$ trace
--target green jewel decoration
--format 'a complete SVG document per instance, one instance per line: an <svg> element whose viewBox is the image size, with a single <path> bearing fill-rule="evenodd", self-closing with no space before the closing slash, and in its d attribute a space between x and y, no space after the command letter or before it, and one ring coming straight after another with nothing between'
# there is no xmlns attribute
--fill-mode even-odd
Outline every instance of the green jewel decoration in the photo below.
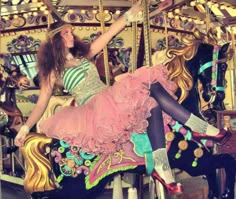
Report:
<svg viewBox="0 0 236 199"><path fill-rule="evenodd" d="M77 146L73 146L72 149L72 151L77 151L78 149L78 147Z"/></svg>
<svg viewBox="0 0 236 199"><path fill-rule="evenodd" d="M212 73L212 79L216 79L217 77L216 73Z"/></svg>
<svg viewBox="0 0 236 199"><path fill-rule="evenodd" d="M61 175L57 177L56 181L59 183L62 181L64 176L63 175L62 173Z"/></svg>
<svg viewBox="0 0 236 199"><path fill-rule="evenodd" d="M177 152L175 156L176 159L179 159L181 157L181 153Z"/></svg>
<svg viewBox="0 0 236 199"><path fill-rule="evenodd" d="M63 153L65 150L65 148L63 147L59 147L58 150L59 153Z"/></svg>
<svg viewBox="0 0 236 199"><path fill-rule="evenodd" d="M197 161L194 160L192 163L192 167L197 167L198 164Z"/></svg>

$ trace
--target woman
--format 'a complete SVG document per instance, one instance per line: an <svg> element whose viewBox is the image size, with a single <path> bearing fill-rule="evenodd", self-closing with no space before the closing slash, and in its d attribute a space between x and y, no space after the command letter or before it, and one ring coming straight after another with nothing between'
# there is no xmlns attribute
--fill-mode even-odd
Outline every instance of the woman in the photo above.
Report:
<svg viewBox="0 0 236 199"><path fill-rule="evenodd" d="M41 123L41 131L50 137L54 137L66 141L68 144L80 146L84 152L96 154L110 154L122 148L122 144L126 143L130 138L130 134L134 132L141 133L147 131L151 142L156 172L160 175L154 175L158 178L161 176L163 182L171 193L176 193L181 192L180 188L175 182L170 169L165 145L162 111L166 112L164 119L165 124L173 118L188 126L194 131L202 133L201 135L196 134L196 138L210 138L216 141L220 141L228 136L229 132L223 130L221 131L208 124L187 111L174 100L174 93L177 87L174 82L168 81L166 68L161 65L150 67L143 67L139 69L133 74L128 74L112 86L108 87L102 83L99 77L95 66L90 60L103 49L106 44L117 34L121 31L130 20L135 18L129 16L136 15L140 11L140 7L137 2L126 14L112 24L108 30L90 45L85 44L74 35L72 30L72 26L63 22L57 22L52 25L46 43L41 46L38 53L38 66L41 83L40 94L38 101L26 123L21 128L15 139L15 144L19 146L23 146L26 135L41 117L46 108L53 91L54 85L63 85L76 99L78 107L67 107L63 108L54 115Z"/></svg>

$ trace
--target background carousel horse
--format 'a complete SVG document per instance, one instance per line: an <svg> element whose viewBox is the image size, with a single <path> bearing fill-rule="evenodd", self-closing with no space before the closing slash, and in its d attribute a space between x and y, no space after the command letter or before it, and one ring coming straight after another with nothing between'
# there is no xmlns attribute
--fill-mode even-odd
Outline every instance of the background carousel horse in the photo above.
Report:
<svg viewBox="0 0 236 199"><path fill-rule="evenodd" d="M14 65L6 66L1 65L0 70L0 94L3 99L0 103L0 133L3 137L6 143L2 147L2 154L10 154L14 157L17 158L20 168L23 168L18 157L10 153L16 152L18 148L13 144L13 140L15 137L19 129L23 123L23 119L22 114L20 110L17 106L16 103L15 90L18 88L26 88L29 83L28 78L20 71L18 67ZM12 163L13 159L11 157L11 163L6 160L3 166L4 172L8 172L13 175L18 175L18 172L16 171L14 167L19 165ZM21 171L19 174L20 175L23 173Z"/></svg>
<svg viewBox="0 0 236 199"><path fill-rule="evenodd" d="M82 150L75 146L70 146L62 140L53 140L42 135L38 134L30 133L27 137L23 151L25 157L27 169L25 180L25 191L32 193L32 198L74 198L74 194L80 198L92 197L91 195L96 194L103 189L106 183L112 179L115 174L126 172L145 173L145 165L144 152L150 150L150 146L146 133L140 135L134 134L131 137L131 141L124 145L122 150L108 156L101 155L97 156L90 154L85 154ZM228 154L213 155L205 148L184 135L189 131L185 131L185 134L179 133L174 134L175 140L168 139L171 143L168 151L170 162L172 167L179 168L187 172L192 176L201 175L206 175L208 179L210 188L213 184L208 178L215 180L214 175L217 168L225 168L227 178L235 175L235 160ZM213 55L214 46L209 44L204 44L200 38L196 38L187 44L185 53L191 49L195 49L191 55L176 55L175 60L180 61L188 60L190 64L193 58L198 65L194 66L199 69L202 63L206 63L215 59ZM226 56L228 45L219 48L219 55L218 60ZM231 195L223 198L233 198L232 181L226 181L226 186L230 191ZM178 80L177 73L170 72L174 80ZM202 56L198 56L202 50L206 52L205 47L209 50ZM179 147L180 143L184 143L184 146L188 145L187 150L186 147ZM205 73L199 73L203 81ZM215 189L212 189L213 195L218 195ZM168 66L171 72L171 60ZM171 123L170 128L175 128ZM230 165L224 165L230 161ZM227 166L230 167L227 171ZM181 131L180 129L174 130Z"/></svg>
<svg viewBox="0 0 236 199"><path fill-rule="evenodd" d="M27 87L28 84L29 86L29 81L25 74L24 74L20 71L19 67L11 65L10 67L1 65L0 76L1 77L0 84L0 95L4 95L4 100L0 102L1 118L4 119L1 124L1 134L11 138L14 138L19 129L23 122L23 120L21 112L16 103L15 90L18 88L23 89Z"/></svg>
<svg viewBox="0 0 236 199"><path fill-rule="evenodd" d="M131 49L132 48L121 49L113 48L109 48L108 51L108 59L110 78L110 82L112 85L115 81L115 77L123 73L128 71L128 66L130 62L129 60ZM106 83L106 79L104 63L104 56L103 52L99 54L98 54L95 59L95 64L97 68L101 80L105 83Z"/></svg>

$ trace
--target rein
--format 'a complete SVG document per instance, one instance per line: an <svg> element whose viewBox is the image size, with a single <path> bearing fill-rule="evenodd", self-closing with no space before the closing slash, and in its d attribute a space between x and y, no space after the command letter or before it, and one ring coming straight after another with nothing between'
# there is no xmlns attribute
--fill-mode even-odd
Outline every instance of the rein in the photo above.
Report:
<svg viewBox="0 0 236 199"><path fill-rule="evenodd" d="M199 68L198 75L199 75L203 72L210 67L212 67L211 80L211 87L212 85L210 96L211 96L209 101L208 104L210 104L214 102L216 97L216 93L217 91L221 91L224 92L225 90L226 89L222 86L220 86L217 84L218 70L218 63L221 63L226 61L225 58L219 60L219 46L215 45L214 46L212 60L204 64Z"/></svg>
<svg viewBox="0 0 236 199"><path fill-rule="evenodd" d="M217 85L218 69L218 63L220 63L224 61L224 59L220 60L218 60L219 54L219 47L215 45L213 51L213 60L208 62L201 66L198 72L198 76L199 75L204 71L210 67L212 67L212 73L211 77L212 77L211 83L213 91L224 91L225 89L224 87L220 86Z"/></svg>

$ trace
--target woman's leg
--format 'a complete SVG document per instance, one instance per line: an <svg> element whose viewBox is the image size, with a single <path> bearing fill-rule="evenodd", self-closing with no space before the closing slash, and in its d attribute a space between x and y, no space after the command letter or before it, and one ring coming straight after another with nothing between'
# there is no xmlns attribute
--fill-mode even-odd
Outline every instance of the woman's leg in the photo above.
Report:
<svg viewBox="0 0 236 199"><path fill-rule="evenodd" d="M152 116L148 118L149 125L147 129L147 133L152 147L153 152L153 156L155 165L155 169L156 171L167 184L171 184L171 183L175 182L169 163L167 153L165 142L165 135L164 126L162 114L162 110L160 106L158 106L151 110L151 114Z"/></svg>
<svg viewBox="0 0 236 199"><path fill-rule="evenodd" d="M211 135L216 135L220 132L218 129L208 124L208 123L192 114L183 107L175 100L170 96L168 92L164 89L160 83L156 83L151 85L150 92L150 96L154 98L158 102L159 106L151 110L151 116L148 120L149 124L147 131L151 144L153 150L153 154L155 166L155 169L160 176L164 179L167 184L171 184L175 181L170 168L165 144L165 135L162 115L162 111L164 111L168 114L174 119L184 124L190 128L194 131L201 133L205 133ZM209 136L212 137L214 136Z"/></svg>
<svg viewBox="0 0 236 199"><path fill-rule="evenodd" d="M168 184L175 182L169 163L165 143L165 135L163 122L162 111L164 111L171 116L176 120L184 124L189 127L193 130L201 133L205 133L209 130L208 123L204 121L193 115L183 107L175 100L170 96L168 92L164 89L160 83L156 83L151 85L150 92L150 96L154 98L158 103L160 105L151 110L151 116L152 117L148 118L149 125L147 129L148 134L151 144L153 151L153 156L155 164L155 170L161 177ZM216 134L220 131L216 128L212 126L211 130Z"/></svg>
<svg viewBox="0 0 236 199"><path fill-rule="evenodd" d="M158 103L162 110L172 117L174 120L178 121L187 126L193 131L200 133L206 134L212 136L212 137L217 135L218 133L219 135L219 129L218 129L192 114L188 111L182 106L171 96L169 94L162 86L161 84L157 82L157 83L151 85L150 92L150 96L152 96Z"/></svg>

